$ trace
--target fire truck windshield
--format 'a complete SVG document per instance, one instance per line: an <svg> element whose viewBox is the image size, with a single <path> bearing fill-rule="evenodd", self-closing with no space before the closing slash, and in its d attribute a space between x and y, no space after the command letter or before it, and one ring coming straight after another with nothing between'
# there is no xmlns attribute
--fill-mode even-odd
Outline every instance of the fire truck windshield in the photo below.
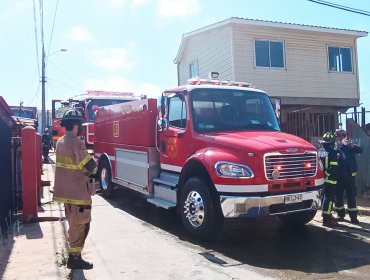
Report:
<svg viewBox="0 0 370 280"><path fill-rule="evenodd" d="M91 99L87 102L87 106L86 106L88 114L88 121L94 122L95 113L100 107L122 103L129 101L131 100L117 99Z"/></svg>
<svg viewBox="0 0 370 280"><path fill-rule="evenodd" d="M77 102L72 102L58 101L54 100L52 103L52 112L53 118L60 119L62 118L65 112L71 108L75 107L76 103Z"/></svg>
<svg viewBox="0 0 370 280"><path fill-rule="evenodd" d="M194 89L191 93L191 99L193 110L193 120L195 131L204 133L211 132L234 131L252 130L275 131L281 131L270 100L266 94L253 91L224 89Z"/></svg>

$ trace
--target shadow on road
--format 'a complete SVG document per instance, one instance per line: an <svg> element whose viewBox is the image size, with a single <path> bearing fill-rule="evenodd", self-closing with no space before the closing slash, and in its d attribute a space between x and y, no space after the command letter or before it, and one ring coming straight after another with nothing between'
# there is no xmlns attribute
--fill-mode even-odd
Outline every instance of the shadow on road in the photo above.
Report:
<svg viewBox="0 0 370 280"><path fill-rule="evenodd" d="M10 237L12 238L2 239L0 237L0 279L4 279L3 276L5 273L10 256L14 243L13 236Z"/></svg>
<svg viewBox="0 0 370 280"><path fill-rule="evenodd" d="M310 224L301 228L290 228L284 227L278 218L274 217L265 219L247 220L226 220L222 234L218 240L208 243L200 243L192 239L183 232L181 222L175 211L168 211L147 203L141 194L125 189L118 189L114 191L113 198L108 200L111 205L142 220L148 226L155 226L176 236L181 240L187 241L194 245L198 245L204 249L203 257L222 266L226 266L246 264L256 267L269 269L298 271L306 273L334 273L339 271L353 269L370 264L370 245L362 237L352 233L343 228L336 230L331 230ZM221 256L232 259L233 263L223 260ZM212 253L206 252L213 252L221 257L217 257Z"/></svg>

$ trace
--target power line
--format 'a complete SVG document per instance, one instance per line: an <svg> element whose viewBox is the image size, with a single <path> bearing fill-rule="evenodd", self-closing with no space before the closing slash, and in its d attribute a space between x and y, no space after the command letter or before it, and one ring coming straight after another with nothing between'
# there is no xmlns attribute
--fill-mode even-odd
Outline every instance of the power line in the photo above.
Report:
<svg viewBox="0 0 370 280"><path fill-rule="evenodd" d="M38 41L37 26L36 13L36 9L35 0L33 0L33 7L34 23L34 30L35 36L36 50L37 66L39 76L40 78L40 71L39 60L38 45Z"/></svg>
<svg viewBox="0 0 370 280"><path fill-rule="evenodd" d="M40 83L38 83L38 86L36 91L30 102L28 102L27 106L30 106L32 104L36 97L38 97L38 95L40 87ZM36 105L37 107L37 104Z"/></svg>
<svg viewBox="0 0 370 280"><path fill-rule="evenodd" d="M322 5L339 9L346 11L363 15L368 16L370 16L370 12L368 11L358 9L333 3L321 0L309 0L307 1Z"/></svg>
<svg viewBox="0 0 370 280"><path fill-rule="evenodd" d="M72 81L77 84L79 83L78 81L68 74L61 68L51 60L48 60L48 62L49 62L53 65L54 65L55 68L66 77L70 79Z"/></svg>
<svg viewBox="0 0 370 280"><path fill-rule="evenodd" d="M51 34L49 43L48 54L49 56L51 44L53 36L54 29L56 17L58 6L58 4L59 0L57 0L55 8L54 16L53 21Z"/></svg>
<svg viewBox="0 0 370 280"><path fill-rule="evenodd" d="M48 77L49 82L53 82L62 86L69 89L69 90L74 91L79 90L78 88L72 85L70 85L66 83L64 83L49 77L49 79Z"/></svg>

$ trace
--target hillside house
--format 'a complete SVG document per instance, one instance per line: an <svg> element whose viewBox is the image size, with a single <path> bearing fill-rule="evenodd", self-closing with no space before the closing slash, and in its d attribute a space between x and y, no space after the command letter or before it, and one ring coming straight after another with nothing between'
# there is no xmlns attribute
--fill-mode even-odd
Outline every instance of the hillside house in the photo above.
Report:
<svg viewBox="0 0 370 280"><path fill-rule="evenodd" d="M174 61L178 70L178 84L185 84L189 78L194 77L206 78L211 71L220 72L220 79L244 82L252 82L256 87L264 90L272 97L277 97L281 99L281 122L283 130L300 136L308 140L320 136L325 132L334 130L338 125L338 111L342 112L351 107L358 106L360 97L358 70L357 39L366 36L368 32L351 30L286 23L236 18L230 18L188 33L183 34L177 55Z"/></svg>

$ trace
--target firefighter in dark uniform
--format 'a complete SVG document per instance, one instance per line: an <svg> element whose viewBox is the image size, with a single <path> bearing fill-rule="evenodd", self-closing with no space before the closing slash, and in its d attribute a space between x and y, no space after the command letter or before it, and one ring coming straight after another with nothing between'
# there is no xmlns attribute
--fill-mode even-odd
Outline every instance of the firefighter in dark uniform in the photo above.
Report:
<svg viewBox="0 0 370 280"><path fill-rule="evenodd" d="M324 168L325 175L324 180L324 193L322 214L323 218L323 226L330 227L337 227L337 222L332 216L333 204L334 206L337 182L338 170L338 158L337 151L334 150L335 144L335 137L333 133L328 132L324 134L321 140L319 140L323 147L325 151L320 153L320 158L323 164Z"/></svg>
<svg viewBox="0 0 370 280"><path fill-rule="evenodd" d="M56 145L56 163L53 200L64 203L66 216L69 226L68 234L69 252L69 257L67 267L71 269L89 269L93 268L93 264L82 259L81 254L87 236L90 228L91 214L91 205L92 203L91 196L95 194L94 185L89 183L89 175L92 176L96 172L97 166L93 158L89 155L83 142L78 136L81 130L81 126L84 119L79 111L72 109L65 112L61 122L61 126L66 128L66 132L64 136L59 139Z"/></svg>
<svg viewBox="0 0 370 280"><path fill-rule="evenodd" d="M348 141L347 132L344 130L337 130L335 133L337 149L340 152L341 156L339 159L339 166L338 171L339 171L337 192L336 193L336 208L338 216L338 221L344 221L345 214L344 201L344 190L346 193L348 204L347 210L351 219L351 223L355 224L359 224L356 196L356 190L355 179L358 170L355 155L363 152L362 148Z"/></svg>
<svg viewBox="0 0 370 280"><path fill-rule="evenodd" d="M47 128L45 128L42 137L42 144L43 158L43 162L45 163L49 163L49 152L51 145L51 138L49 133L49 129Z"/></svg>

